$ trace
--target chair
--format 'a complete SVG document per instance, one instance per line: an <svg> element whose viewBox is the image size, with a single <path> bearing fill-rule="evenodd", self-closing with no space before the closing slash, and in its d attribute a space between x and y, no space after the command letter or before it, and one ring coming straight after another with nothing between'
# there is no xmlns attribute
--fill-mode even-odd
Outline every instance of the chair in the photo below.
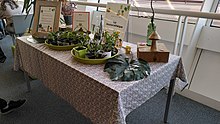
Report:
<svg viewBox="0 0 220 124"><path fill-rule="evenodd" d="M28 14L30 15L14 15L12 16L13 24L14 32L8 32L9 34L12 38L12 40L13 44L11 48L12 50L13 55L14 55L15 45L15 40L17 36L21 36L26 32L30 25L33 14Z"/></svg>
<svg viewBox="0 0 220 124"><path fill-rule="evenodd" d="M30 15L14 15L12 16L14 31L16 32L9 32L9 34L12 38L13 44L15 44L15 40L17 36L22 36L26 31L29 27L30 25L33 14L28 14Z"/></svg>

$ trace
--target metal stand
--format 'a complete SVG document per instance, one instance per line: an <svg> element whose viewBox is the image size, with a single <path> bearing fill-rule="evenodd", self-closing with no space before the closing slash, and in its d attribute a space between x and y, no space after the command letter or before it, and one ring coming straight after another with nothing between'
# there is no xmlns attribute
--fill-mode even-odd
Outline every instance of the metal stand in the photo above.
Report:
<svg viewBox="0 0 220 124"><path fill-rule="evenodd" d="M172 96L174 89L175 83L175 79L172 79L170 82L170 86L169 87L167 99L165 111L164 116L164 123L167 123L169 111L171 100L172 102Z"/></svg>
<svg viewBox="0 0 220 124"><path fill-rule="evenodd" d="M27 92L30 92L31 88L30 81L30 79L27 72L25 70L24 72L24 77L27 84Z"/></svg>
<svg viewBox="0 0 220 124"><path fill-rule="evenodd" d="M30 80L28 73L23 69L23 70L25 81L27 85L27 92L30 92L31 89ZM20 57L22 68L23 66L23 61L21 56L19 56ZM17 50L20 51L19 47L16 47Z"/></svg>

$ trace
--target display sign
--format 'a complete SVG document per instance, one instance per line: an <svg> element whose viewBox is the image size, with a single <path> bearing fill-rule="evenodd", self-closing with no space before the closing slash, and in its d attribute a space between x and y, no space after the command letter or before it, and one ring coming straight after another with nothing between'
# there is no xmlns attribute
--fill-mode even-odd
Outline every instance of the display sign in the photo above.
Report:
<svg viewBox="0 0 220 124"><path fill-rule="evenodd" d="M119 31L120 33L120 38L123 39L124 37L125 32L128 21L129 12L131 8L130 4L113 3L107 3L106 9L106 13L104 21L104 30L109 31L111 33L115 31Z"/></svg>
<svg viewBox="0 0 220 124"><path fill-rule="evenodd" d="M61 2L55 1L41 1L37 0L36 3L35 13L34 20L32 35L35 37L40 38L46 38L49 32L55 32L59 30L59 21L58 21L60 17L60 10Z"/></svg>
<svg viewBox="0 0 220 124"><path fill-rule="evenodd" d="M90 23L90 13L88 12L82 12L76 11L78 12L73 12L72 14L73 20L72 24L74 32L75 31L81 29L83 29L83 31L89 31Z"/></svg>

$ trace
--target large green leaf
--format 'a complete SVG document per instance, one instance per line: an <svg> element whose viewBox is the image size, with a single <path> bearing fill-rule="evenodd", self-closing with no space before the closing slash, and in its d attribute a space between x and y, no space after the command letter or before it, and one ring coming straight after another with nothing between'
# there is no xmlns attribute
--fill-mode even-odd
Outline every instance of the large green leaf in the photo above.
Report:
<svg viewBox="0 0 220 124"><path fill-rule="evenodd" d="M149 64L145 61L140 59L138 60L133 60L133 58L129 58L124 55L120 54L120 55L114 58L109 59L105 65L104 70L104 71L109 73L111 81L112 80L130 81L137 80L139 80L144 78L148 76L149 75L151 70Z"/></svg>

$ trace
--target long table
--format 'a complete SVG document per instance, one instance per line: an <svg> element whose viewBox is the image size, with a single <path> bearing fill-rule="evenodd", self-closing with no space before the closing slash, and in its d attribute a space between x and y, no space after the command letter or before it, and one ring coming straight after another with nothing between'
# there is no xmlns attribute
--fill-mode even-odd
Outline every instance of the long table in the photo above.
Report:
<svg viewBox="0 0 220 124"><path fill-rule="evenodd" d="M172 99L172 92L175 84L181 91L187 84L184 68L180 56L170 55L168 63L150 63L151 70L151 75L141 80L128 82L114 81L110 80L108 73L103 72L104 64L98 65L89 65L80 63L74 60L69 51L58 51L52 50L43 44L36 44L27 41L27 36L17 38L16 43L14 69L17 70L21 68L26 72L42 81L45 86L68 102L78 111L87 117L89 117L93 123L102 124L110 124L117 123L124 124L126 123L125 119L128 114L142 104L152 97L164 87L170 85L164 118L164 122L167 122L170 103ZM129 43L123 43L124 46L128 45L132 46L132 51L136 53L136 45ZM176 78L181 80L175 83Z"/></svg>

